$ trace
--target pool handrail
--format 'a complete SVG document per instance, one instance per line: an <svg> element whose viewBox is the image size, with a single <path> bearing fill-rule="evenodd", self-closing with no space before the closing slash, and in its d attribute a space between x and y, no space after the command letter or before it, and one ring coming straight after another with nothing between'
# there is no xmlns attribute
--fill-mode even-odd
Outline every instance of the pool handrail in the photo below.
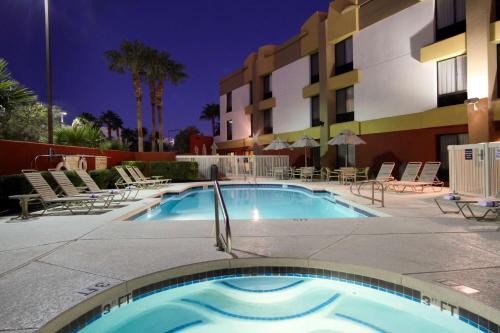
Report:
<svg viewBox="0 0 500 333"><path fill-rule="evenodd" d="M214 180L214 197L215 219L216 247L221 251L223 250L227 253L231 253L232 249L232 241L230 223L229 217L223 196L218 181ZM225 232L224 236L220 231L219 206L220 205L224 222Z"/></svg>

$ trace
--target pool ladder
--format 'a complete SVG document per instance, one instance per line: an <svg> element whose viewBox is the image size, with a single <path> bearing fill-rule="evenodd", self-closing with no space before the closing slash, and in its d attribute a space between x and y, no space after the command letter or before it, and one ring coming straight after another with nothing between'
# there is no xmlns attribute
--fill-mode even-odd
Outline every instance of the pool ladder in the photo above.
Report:
<svg viewBox="0 0 500 333"><path fill-rule="evenodd" d="M374 180L370 180L357 184L353 182L350 186L350 192L354 195L363 198L371 200L371 204L373 205L377 202L381 203L381 207L384 207L385 203L384 195L385 189L385 184L379 181ZM371 196L361 194L362 186L366 184L371 185ZM377 191L381 192L380 193L380 199L376 198Z"/></svg>
<svg viewBox="0 0 500 333"><path fill-rule="evenodd" d="M232 249L232 241L230 223L229 217L223 196L221 191L220 186L217 180L215 179L213 189L214 187L214 197L215 219L216 246L220 251L224 251L227 253L231 253ZM221 232L220 225L220 221L219 208L220 206L224 225L224 231L226 232Z"/></svg>

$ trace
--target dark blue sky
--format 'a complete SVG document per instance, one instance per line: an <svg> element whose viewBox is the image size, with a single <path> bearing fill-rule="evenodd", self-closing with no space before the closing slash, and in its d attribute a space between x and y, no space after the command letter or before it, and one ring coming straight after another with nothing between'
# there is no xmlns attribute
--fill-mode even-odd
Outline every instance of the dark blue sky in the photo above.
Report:
<svg viewBox="0 0 500 333"><path fill-rule="evenodd" d="M107 50L117 48L123 39L138 39L156 48L170 52L175 59L185 64L190 78L178 87L167 87L164 121L164 129L175 129L196 124L204 133L210 133L209 122L198 121L204 103L218 102L218 83L221 78L240 66L247 55L262 45L282 42L298 32L304 21L316 11L327 11L329 0L158 0L51 0L54 90L54 102L68 111L70 119L82 112L90 112L97 115L108 108L122 115L126 127L135 127L135 103L130 76L109 72L103 52ZM0 56L8 61L10 70L16 79L36 92L43 101L46 97L43 0L0 0ZM147 97L144 101L143 120L146 127L151 126L149 102Z"/></svg>

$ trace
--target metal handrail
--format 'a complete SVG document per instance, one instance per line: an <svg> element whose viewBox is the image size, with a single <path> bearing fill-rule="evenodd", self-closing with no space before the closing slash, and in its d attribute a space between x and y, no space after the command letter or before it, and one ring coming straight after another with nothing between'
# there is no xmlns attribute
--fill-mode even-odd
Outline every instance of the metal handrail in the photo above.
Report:
<svg viewBox="0 0 500 333"><path fill-rule="evenodd" d="M229 217L223 196L221 191L220 186L216 179L214 182L214 197L215 219L216 247L220 250L223 250L228 253L231 253L232 247L232 241L230 223ZM224 221L225 231L225 236L220 232L219 207L219 205L222 209L222 216Z"/></svg>
<svg viewBox="0 0 500 333"><path fill-rule="evenodd" d="M374 205L376 201L381 203L381 207L384 207L384 198L385 184L382 182L374 180L370 180L359 183L360 184L351 183L350 187L350 191L353 195L371 200L371 204ZM361 194L361 186L367 184L367 183L371 184L371 198L370 196L366 196ZM375 198L375 186L377 186L379 190L380 188L381 194L381 198L379 199ZM356 194L353 190L353 185L358 185L357 188L357 192Z"/></svg>

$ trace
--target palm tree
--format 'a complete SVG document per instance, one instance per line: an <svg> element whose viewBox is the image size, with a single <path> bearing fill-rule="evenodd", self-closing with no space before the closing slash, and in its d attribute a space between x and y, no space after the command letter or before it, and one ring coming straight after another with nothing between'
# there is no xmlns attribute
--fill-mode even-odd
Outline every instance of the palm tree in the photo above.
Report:
<svg viewBox="0 0 500 333"><path fill-rule="evenodd" d="M220 113L219 104L212 103L210 104L206 104L204 107L200 116L200 120L207 120L211 121L212 133L214 137L217 135L217 121L220 117Z"/></svg>
<svg viewBox="0 0 500 333"><path fill-rule="evenodd" d="M100 128L102 124L100 120L95 116L92 114L88 112L83 112L77 117L80 118L81 118L85 120L89 123L90 123L94 126Z"/></svg>
<svg viewBox="0 0 500 333"><path fill-rule="evenodd" d="M145 76L144 78L149 87L150 93L150 99L152 118L152 126L151 151L156 151L156 145L158 130L157 132L156 115L156 89L158 81L161 80L163 75L161 57L164 57L166 55L169 59L170 57L169 53L163 52L161 56L156 49L148 48L147 51L147 59Z"/></svg>
<svg viewBox="0 0 500 333"><path fill-rule="evenodd" d="M144 44L136 40L132 42L124 40L121 44L119 50L114 50L106 51L105 55L108 60L109 70L122 74L126 72L131 72L136 101L136 110L138 137L138 151L143 152L142 113L142 100L143 96L141 84L141 76L145 72L146 52L146 48Z"/></svg>
<svg viewBox="0 0 500 333"><path fill-rule="evenodd" d="M118 131L120 127L123 125L123 121L121 120L120 116L111 110L107 110L101 114L99 118L100 122L106 125L107 126L108 134L108 138L111 139L111 136L112 130L116 130L118 135Z"/></svg>
<svg viewBox="0 0 500 333"><path fill-rule="evenodd" d="M162 118L163 114L163 100L165 81L167 81L173 85L177 85L189 76L185 72L185 65L181 64L170 58L169 54L165 52L160 52L158 56L159 79L157 83L156 92L156 96L155 101L157 109L159 130L159 152L163 151L163 122Z"/></svg>

